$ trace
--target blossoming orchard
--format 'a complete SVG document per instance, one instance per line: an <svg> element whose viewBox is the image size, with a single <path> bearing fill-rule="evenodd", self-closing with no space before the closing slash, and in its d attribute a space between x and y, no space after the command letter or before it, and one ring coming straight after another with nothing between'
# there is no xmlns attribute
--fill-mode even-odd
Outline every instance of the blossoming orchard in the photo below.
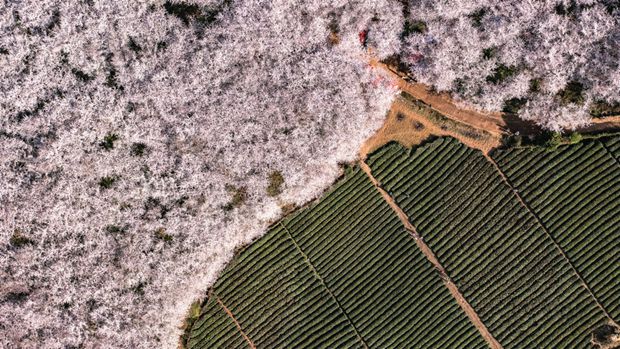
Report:
<svg viewBox="0 0 620 349"><path fill-rule="evenodd" d="M620 102L620 8L615 1L570 0L553 1L357 0L306 1L294 0L189 0L185 1L7 0L0 2L0 348L176 348L190 304L202 299L237 249L264 234L270 224L322 194L341 175L343 163L355 161L361 144L380 128L397 90L392 77L368 64L371 60L398 59L412 78L438 92L447 91L463 106L484 111L506 111L557 132L587 125L596 111L616 108Z"/></svg>

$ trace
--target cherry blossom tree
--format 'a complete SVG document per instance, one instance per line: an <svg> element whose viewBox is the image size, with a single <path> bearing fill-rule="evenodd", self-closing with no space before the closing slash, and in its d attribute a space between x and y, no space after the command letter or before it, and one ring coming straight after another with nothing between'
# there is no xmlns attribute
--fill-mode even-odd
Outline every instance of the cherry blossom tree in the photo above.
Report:
<svg viewBox="0 0 620 349"><path fill-rule="evenodd" d="M416 79L444 91L450 91L464 103L488 110L502 110L519 109L519 115L552 130L571 129L588 124L592 102L601 101L616 105L620 100L620 78L618 37L620 14L618 6L612 1L571 0L555 1L505 1L411 0L409 6L402 56Z"/></svg>
<svg viewBox="0 0 620 349"><path fill-rule="evenodd" d="M360 144L379 127L395 92L388 82L367 66L367 50L358 43L358 31L369 29L368 41L377 56L386 57L399 51L402 11L395 1L264 1L260 0L146 1L21 0L0 2L0 263L0 348L129 348L176 347L183 318L193 301L201 298L236 248L260 236L285 208L307 202L322 193L339 174L339 163L354 160ZM276 170L284 180L276 195L267 195L270 175Z"/></svg>

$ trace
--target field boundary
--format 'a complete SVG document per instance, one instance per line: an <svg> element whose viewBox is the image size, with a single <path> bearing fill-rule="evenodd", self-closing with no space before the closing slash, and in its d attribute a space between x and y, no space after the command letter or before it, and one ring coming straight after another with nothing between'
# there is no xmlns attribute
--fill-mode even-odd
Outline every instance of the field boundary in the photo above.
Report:
<svg viewBox="0 0 620 349"><path fill-rule="evenodd" d="M614 320L602 304L598 299L577 269L574 267L573 263L560 246L556 240L551 234L540 218L529 205L521 196L515 188L513 184L503 172L497 163L489 156L485 156L493 165L498 173L502 178L505 184L509 187L513 194L524 208L526 208L530 214L534 217L539 225L545 233L551 240L556 248L568 264L573 272L578 278L583 286L588 292L597 305L602 311L609 321L617 327L620 327Z"/></svg>
<svg viewBox="0 0 620 349"><path fill-rule="evenodd" d="M620 166L620 161L613 152L611 152L607 146L606 146L604 142L603 142L599 139L596 140L602 145L602 146L605 150L615 161L618 166Z"/></svg>
<svg viewBox="0 0 620 349"><path fill-rule="evenodd" d="M389 194L383 189L381 185L372 174L372 170L362 159L359 166L366 174L376 188L401 221L405 228L416 243L418 247L439 273L442 280L457 303L465 313L474 326L492 349L503 349L502 345L497 341L480 318L475 310L464 297L456 285L447 274L446 270L439 261L434 253L430 248L423 240L414 227L406 214Z"/></svg>
<svg viewBox="0 0 620 349"><path fill-rule="evenodd" d="M291 240L310 268L312 272L317 278L327 291L347 320L350 324L354 331L364 348L368 349L369 348L364 339L361 335L351 319L342 306L338 300L332 292L314 266L310 261L309 257L303 251L286 226L281 222L278 223L285 231Z"/></svg>
<svg viewBox="0 0 620 349"><path fill-rule="evenodd" d="M254 344L243 330L240 324L235 317L231 311L227 308L219 297L216 297L216 300L221 307L226 313L233 321L238 329L240 333L246 341L251 349L257 349L255 345Z"/></svg>

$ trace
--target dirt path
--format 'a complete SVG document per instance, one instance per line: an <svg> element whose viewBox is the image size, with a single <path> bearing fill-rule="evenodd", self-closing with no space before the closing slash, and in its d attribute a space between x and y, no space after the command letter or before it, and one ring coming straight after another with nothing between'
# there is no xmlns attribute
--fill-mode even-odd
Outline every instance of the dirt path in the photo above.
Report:
<svg viewBox="0 0 620 349"><path fill-rule="evenodd" d="M227 314L233 321L237 327L240 333L246 341L251 349L256 349L256 347L254 344L242 329L239 323L236 319L233 314L224 304L219 297L215 297L218 303Z"/></svg>
<svg viewBox="0 0 620 349"><path fill-rule="evenodd" d="M591 133L604 132L610 130L620 130L620 116L613 116L611 117L601 118L592 120L592 124L583 128L576 130L581 133Z"/></svg>
<svg viewBox="0 0 620 349"><path fill-rule="evenodd" d="M497 172L502 178L504 182L511 190L513 194L524 208L526 208L531 215L535 218L539 225L545 233L551 240L556 248L569 265L572 271L578 278L582 285L591 296L597 305L608 319L609 323L615 325L616 327L620 327L613 319L597 298L576 268L574 266L572 262L559 245L555 239L550 233L539 217L530 207L525 201L514 187L510 181L497 164L489 155L484 155L487 159L495 168Z"/></svg>
<svg viewBox="0 0 620 349"><path fill-rule="evenodd" d="M377 68L385 71L396 80L398 87L402 90L423 101L439 112L455 120L479 129L485 130L494 135L501 135L507 127L502 114L498 112L488 113L477 111L473 109L468 109L454 101L447 93L435 93L431 91L429 87L423 84L409 82L405 80L405 76L387 65L373 58L370 61L370 65Z"/></svg>
<svg viewBox="0 0 620 349"><path fill-rule="evenodd" d="M473 324L487 342L492 349L502 349L501 344L495 339L486 326L481 320L473 308L464 297L456 285L451 280L443 267L431 249L423 240L410 222L408 217L387 192L382 188L380 184L373 176L370 168L364 161L360 161L360 166L377 189L399 218L416 243L420 250L439 272L447 288Z"/></svg>
<svg viewBox="0 0 620 349"><path fill-rule="evenodd" d="M525 135L540 132L540 128L532 123L521 119L515 116L506 115L500 112L484 112L469 108L456 101L447 93L438 93L431 91L430 87L426 85L409 81L410 79L403 73L391 66L381 62L374 58L370 58L370 66L380 69L388 73L391 77L395 79L397 86L402 90L423 101L439 112L452 119L482 130L485 130L493 135L500 136L508 131L515 132ZM576 131L582 133L588 133L603 132L609 130L620 130L620 115L601 118L593 118L591 125L577 129Z"/></svg>

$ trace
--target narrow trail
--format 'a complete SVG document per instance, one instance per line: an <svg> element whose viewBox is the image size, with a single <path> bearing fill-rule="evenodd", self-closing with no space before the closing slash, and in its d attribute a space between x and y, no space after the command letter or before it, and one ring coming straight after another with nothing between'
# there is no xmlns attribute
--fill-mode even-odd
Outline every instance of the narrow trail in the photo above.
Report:
<svg viewBox="0 0 620 349"><path fill-rule="evenodd" d="M312 271L316 278L320 281L345 317L355 332L356 335L364 348L368 349L368 346L351 319L338 300L333 294L330 289L327 285L322 277L311 262L309 258L301 248L288 229L281 221L279 224L286 232L289 237Z"/></svg>
<svg viewBox="0 0 620 349"><path fill-rule="evenodd" d="M592 119L592 124L588 126L578 129L577 131L582 133L603 132L610 130L620 130L620 116L608 116L610 117Z"/></svg>
<svg viewBox="0 0 620 349"><path fill-rule="evenodd" d="M240 333L246 341L251 349L256 349L256 347L254 344L242 329L240 324L236 319L233 314L224 304L219 297L215 297L218 303L227 314L233 321L238 329Z"/></svg>
<svg viewBox="0 0 620 349"><path fill-rule="evenodd" d="M360 168L364 171L375 187L399 218L416 243L418 247L427 258L439 272L444 283L459 305L482 336L492 349L503 349L502 345L496 340L482 321L474 309L464 297L456 285L451 281L444 268L428 245L422 239L404 211L400 208L393 198L382 188L380 183L376 180L372 174L370 167L363 160L359 162Z"/></svg>
<svg viewBox="0 0 620 349"><path fill-rule="evenodd" d="M556 240L551 234L540 218L530 207L515 188L511 182L503 172L495 161L489 156L485 154L485 156L489 162L493 165L498 173L502 178L505 184L509 187L513 194L524 208L526 208L530 214L534 217L539 225L545 233L551 240L556 248L568 264L573 272L578 278L583 287L585 288L597 305L608 319L609 322L617 327L620 327L614 320L595 295L578 270L574 267L573 263L560 246Z"/></svg>
<svg viewBox="0 0 620 349"><path fill-rule="evenodd" d="M420 83L413 83L406 81L402 73L397 72L384 63L383 63L371 57L369 65L383 70L396 80L399 88L408 93L417 99L421 100L427 104L433 109L441 113L454 120L479 129L485 130L494 135L501 135L508 126L499 112L487 113L467 108L459 104L451 98L448 94L444 93L439 94L432 92L428 86Z"/></svg>

